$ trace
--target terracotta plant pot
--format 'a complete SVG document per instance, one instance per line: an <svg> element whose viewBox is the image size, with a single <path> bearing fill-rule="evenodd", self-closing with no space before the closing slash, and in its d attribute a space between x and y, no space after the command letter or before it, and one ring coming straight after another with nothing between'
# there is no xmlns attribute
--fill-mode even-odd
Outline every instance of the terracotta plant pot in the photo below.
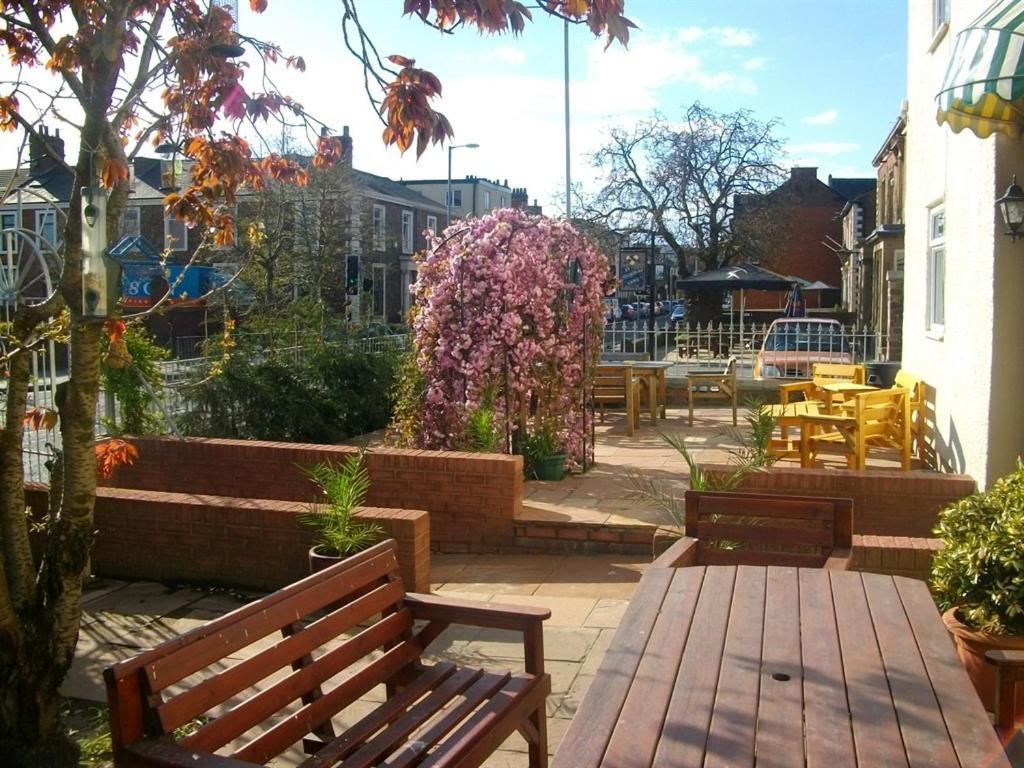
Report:
<svg viewBox="0 0 1024 768"><path fill-rule="evenodd" d="M958 608L952 608L942 615L947 628L954 640L958 654L983 704L988 711L994 711L996 686L996 679L994 667L985 661L985 652L991 650L1024 650L1024 636L996 634L972 628L963 623L957 616Z"/></svg>

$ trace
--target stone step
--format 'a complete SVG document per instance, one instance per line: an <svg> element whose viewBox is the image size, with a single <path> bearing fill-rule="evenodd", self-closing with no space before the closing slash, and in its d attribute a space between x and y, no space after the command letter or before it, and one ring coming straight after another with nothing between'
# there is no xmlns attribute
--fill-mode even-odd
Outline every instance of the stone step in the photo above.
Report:
<svg viewBox="0 0 1024 768"><path fill-rule="evenodd" d="M525 552L555 552L569 554L588 554L603 553L648 555L654 553L655 535L660 526L639 520L629 522L614 511L569 506L544 502L524 501L521 513L514 522L514 538L516 549Z"/></svg>

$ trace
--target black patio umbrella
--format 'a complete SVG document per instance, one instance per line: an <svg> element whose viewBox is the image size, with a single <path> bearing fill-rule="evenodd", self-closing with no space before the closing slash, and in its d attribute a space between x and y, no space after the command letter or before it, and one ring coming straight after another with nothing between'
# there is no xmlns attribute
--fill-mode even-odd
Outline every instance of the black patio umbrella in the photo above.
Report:
<svg viewBox="0 0 1024 768"><path fill-rule="evenodd" d="M706 271L693 276L677 280L676 287L685 291L712 291L739 290L741 299L740 314L740 330L741 336L743 331L743 316L745 309L745 290L791 291L792 281L788 278L759 266L748 263L741 263Z"/></svg>
<svg viewBox="0 0 1024 768"><path fill-rule="evenodd" d="M797 318L806 316L806 304L799 283L794 283L792 289L787 297L784 312L785 317Z"/></svg>

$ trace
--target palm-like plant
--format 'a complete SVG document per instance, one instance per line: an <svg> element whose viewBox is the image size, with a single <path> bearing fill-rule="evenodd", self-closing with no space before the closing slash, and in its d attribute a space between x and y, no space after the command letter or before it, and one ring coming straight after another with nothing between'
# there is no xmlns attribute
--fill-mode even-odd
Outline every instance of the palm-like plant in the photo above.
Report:
<svg viewBox="0 0 1024 768"><path fill-rule="evenodd" d="M363 451L346 458L340 466L325 461L305 470L307 474L322 491L323 499L313 503L310 508L299 516L300 521L314 530L317 536L315 548L319 554L331 556L343 556L357 552L375 543L383 537L384 531L379 525L355 519L353 514L355 509L364 503L369 490L370 479L365 465Z"/></svg>

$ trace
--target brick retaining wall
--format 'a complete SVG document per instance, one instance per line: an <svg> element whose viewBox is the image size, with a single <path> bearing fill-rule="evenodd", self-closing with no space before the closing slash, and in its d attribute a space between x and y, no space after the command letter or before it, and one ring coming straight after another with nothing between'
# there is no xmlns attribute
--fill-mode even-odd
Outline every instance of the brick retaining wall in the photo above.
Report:
<svg viewBox="0 0 1024 768"><path fill-rule="evenodd" d="M931 537L940 511L946 506L975 492L977 483L969 476L924 471L906 472L895 470L852 470L808 469L775 466L768 469L747 475L739 487L743 490L794 495L852 498L854 502L853 533L875 536ZM702 467L711 472L726 470L721 464Z"/></svg>
<svg viewBox="0 0 1024 768"><path fill-rule="evenodd" d="M98 534L92 552L93 573L118 578L215 583L266 590L278 589L309 574L307 555L314 534L295 517L309 505L305 502L241 498L122 488L97 488L95 523ZM378 523L398 544L399 569L408 591L430 592L430 533L428 512L421 510L368 507L358 510L357 517ZM26 503L35 510L46 509L46 486L32 485L26 488Z"/></svg>
<svg viewBox="0 0 1024 768"><path fill-rule="evenodd" d="M365 454L371 482L367 503L378 507L422 509L430 513L431 547L436 551L492 552L513 545L513 521L521 511L523 484L522 456L379 448ZM146 490L305 502L314 500L317 491L301 469L325 461L339 463L356 451L355 447L217 439L132 438L140 455L133 466L120 466L108 486Z"/></svg>
<svg viewBox="0 0 1024 768"><path fill-rule="evenodd" d="M932 556L943 547L941 540L934 538L890 536L857 535L853 536L853 570L911 577L927 581L930 575Z"/></svg>

